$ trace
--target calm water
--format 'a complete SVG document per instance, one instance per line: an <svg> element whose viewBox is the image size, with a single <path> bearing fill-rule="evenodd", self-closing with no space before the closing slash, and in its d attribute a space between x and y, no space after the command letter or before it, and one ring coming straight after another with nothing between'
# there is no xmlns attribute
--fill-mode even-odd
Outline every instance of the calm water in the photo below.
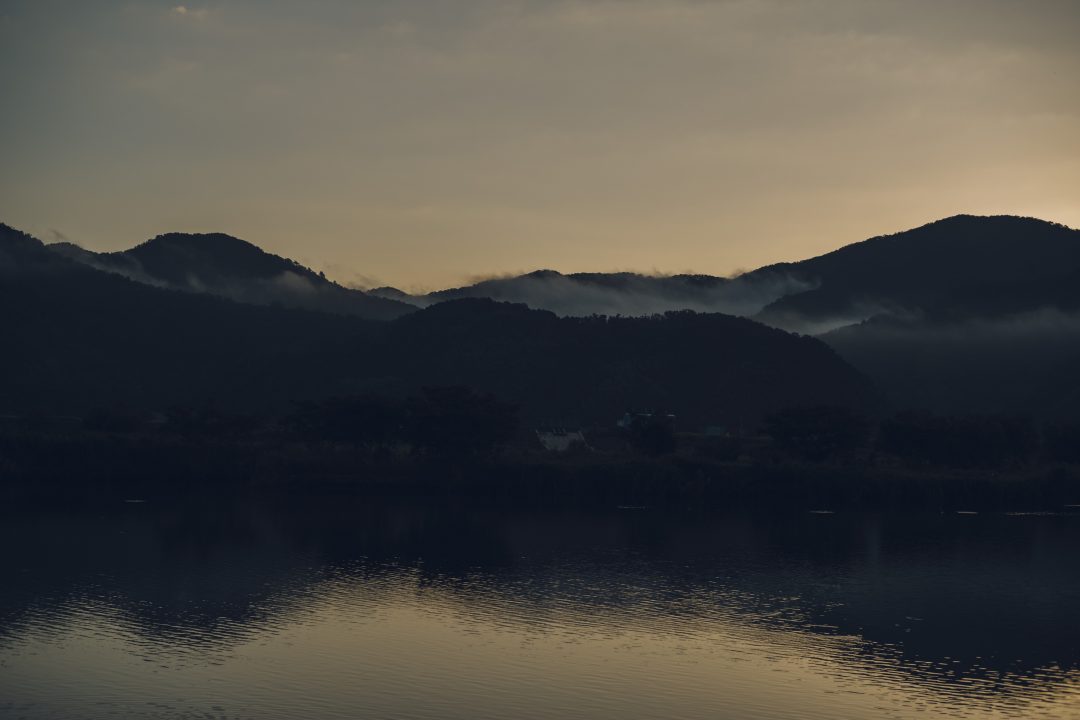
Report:
<svg viewBox="0 0 1080 720"><path fill-rule="evenodd" d="M5 508L0 533L0 718L685 718L1080 717L1080 515L932 515L788 514L744 516L663 513L639 508L586 513L462 509L352 500L253 502L208 498L202 504L106 502L85 508Z"/></svg>

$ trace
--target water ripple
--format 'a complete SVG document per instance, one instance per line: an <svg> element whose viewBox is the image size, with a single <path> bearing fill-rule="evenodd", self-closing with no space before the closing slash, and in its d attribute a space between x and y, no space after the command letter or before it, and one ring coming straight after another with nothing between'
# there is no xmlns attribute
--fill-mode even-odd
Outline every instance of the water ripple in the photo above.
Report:
<svg viewBox="0 0 1080 720"><path fill-rule="evenodd" d="M288 718L292 717L495 718L613 717L652 718L1077 717L1080 695L1074 612L1080 582L1073 561L1080 537L1058 517L1024 517L1021 531L983 516L931 522L827 516L830 526L802 525L795 534L770 520L727 524L651 518L479 517L447 521L443 513L401 512L311 528L289 514L258 517L240 537L196 547L174 526L164 541L158 517L128 525L126 535L143 534L140 546L105 541L113 553L62 572L59 557L38 575L8 572L19 583L0 594L0 717ZM80 543L99 543L100 537L83 528Z"/></svg>

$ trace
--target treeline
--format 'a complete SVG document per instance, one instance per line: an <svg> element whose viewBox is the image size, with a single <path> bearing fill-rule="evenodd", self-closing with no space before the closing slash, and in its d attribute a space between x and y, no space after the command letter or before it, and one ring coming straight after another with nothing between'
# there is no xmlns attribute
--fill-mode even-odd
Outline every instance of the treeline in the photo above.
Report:
<svg viewBox="0 0 1080 720"><path fill-rule="evenodd" d="M843 408L832 407L795 408L772 415L766 421L763 431L774 443L774 451L794 459L816 462L892 461L911 467L997 468L1022 466L1042 462L1080 463L1080 422L1036 422L1030 418L1005 415L946 416L924 411L905 411L876 422Z"/></svg>
<svg viewBox="0 0 1080 720"><path fill-rule="evenodd" d="M190 407L178 406L156 414L114 408L95 409L82 418L71 416L0 416L0 495L43 494L61 496L117 491L141 495L179 492L210 487L221 489L269 485L299 487L329 485L414 487L428 476L459 477L471 469L489 467L513 443L519 432L516 408L492 396L461 387L432 387L412 396L391 398L369 395L336 397L317 402L300 402L288 413L255 415L230 413L214 406Z"/></svg>
<svg viewBox="0 0 1080 720"><path fill-rule="evenodd" d="M478 393L466 387L424 387L419 395L400 400L377 396L341 397L301 404L295 412L284 418L281 429L291 437L308 441L342 443L382 448L405 445L414 451L440 456L485 457L498 447L512 441L518 434L518 408L489 395Z"/></svg>
<svg viewBox="0 0 1080 720"><path fill-rule="evenodd" d="M211 407L174 409L151 415L109 409L77 417L0 418L0 496L45 495L59 497L117 495L129 497L247 487L330 488L558 505L658 505L836 507L1058 510L1080 502L1080 424L1039 424L1021 418L982 416L953 417L907 412L876 420L838 407L805 407L778 412L747 432L688 432L672 414L639 412L633 422L584 429L585 443L563 453L545 451L533 426L520 423L518 409L495 396L452 385L398 397L354 395L297 404L287 414L235 415Z"/></svg>
<svg viewBox="0 0 1080 720"><path fill-rule="evenodd" d="M93 407L126 407L146 413L182 404L200 408L211 404L229 413L284 414L298 401L362 392L399 397L419 394L424 386L468 386L513 403L532 426L550 418L569 424L591 426L610 424L629 407L677 406L684 422L702 424L754 419L790 405L830 402L870 412L880 399L872 384L819 340L791 335L742 318L678 311L652 318L595 317L565 318L526 307L476 298L451 301L413 312L385 323L337 314L235 302L210 294L173 291L136 282L74 262L35 241L0 227L0 255L10 258L0 266L0 306L12 311L5 316L5 352L0 353L0 413L85 416ZM361 294L359 300L400 305ZM278 260L245 248L276 267ZM149 244L164 251L169 242Z"/></svg>
<svg viewBox="0 0 1080 720"><path fill-rule="evenodd" d="M484 458L515 439L519 430L518 408L493 396L460 386L425 387L417 395L400 398L372 395L342 396L296 403L293 410L287 414L258 416L227 413L213 406L199 408L175 407L163 413L150 415L117 409L96 409L84 418L78 428L87 432L108 435L140 435L153 434L176 437L186 442L300 442L318 445L343 445L358 449L379 450L422 455ZM29 428L48 426L47 422L30 420Z"/></svg>
<svg viewBox="0 0 1080 720"><path fill-rule="evenodd" d="M712 427L707 433L680 427L676 415L640 413L622 427L610 426L583 428L587 444L564 456L570 458L637 455L644 457L685 456L721 462L765 463L788 462L834 465L887 465L915 469L936 467L966 469L1015 468L1043 463L1080 463L1080 421L1039 423L1029 418L1001 415L953 416L907 411L875 419L838 405L790 408L768 416L760 426L729 431ZM372 394L341 396L296 403L289 413L257 416L227 413L214 407L175 407L157 415L113 409L95 409L82 418L24 418L7 424L7 436L28 436L75 432L103 438L120 436L171 437L182 443L297 443L312 446L343 446L383 457L490 460L541 451L532 427L521 422L519 408L492 395L462 386L426 387L413 396L396 397Z"/></svg>

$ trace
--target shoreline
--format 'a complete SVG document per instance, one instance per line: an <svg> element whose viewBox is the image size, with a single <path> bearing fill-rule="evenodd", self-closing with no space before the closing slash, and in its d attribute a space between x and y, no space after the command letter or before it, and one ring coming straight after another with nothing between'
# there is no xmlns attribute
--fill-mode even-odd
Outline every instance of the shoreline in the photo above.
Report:
<svg viewBox="0 0 1080 720"><path fill-rule="evenodd" d="M718 460L682 452L655 457L626 454L578 453L561 457L513 448L491 457L419 457L376 448L327 443L189 441L173 437L80 435L0 437L0 494L9 499L89 498L106 494L133 498L228 492L311 494L340 493L376 496L396 496L466 502L559 507L658 507L753 508L975 511L1064 511L1069 505L1080 506L1080 465L1057 462L1036 462L999 468L909 467L875 457L860 457L841 462L815 462L765 457Z"/></svg>

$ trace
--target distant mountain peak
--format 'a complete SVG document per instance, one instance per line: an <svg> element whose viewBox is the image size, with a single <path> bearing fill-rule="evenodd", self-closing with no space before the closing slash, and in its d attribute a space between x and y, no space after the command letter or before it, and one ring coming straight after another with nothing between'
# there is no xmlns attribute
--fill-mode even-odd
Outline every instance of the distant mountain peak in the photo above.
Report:
<svg viewBox="0 0 1080 720"><path fill-rule="evenodd" d="M1003 214L993 215L982 215L961 213L936 220L910 230L899 232L889 236L909 234L929 229L942 230L957 230L961 229L980 230L995 228L1039 227L1050 228L1071 229L1062 224L1033 217Z"/></svg>
<svg viewBox="0 0 1080 720"><path fill-rule="evenodd" d="M224 233L163 233L124 252L96 253L70 243L56 243L47 247L24 233L0 225L0 255L13 256L5 247L20 244L19 257L29 257L34 251L48 260L123 276L136 282L157 287L218 296L249 304L307 309L379 320L389 320L414 311L414 306L396 299L382 297L343 287L293 260L267 252L250 242Z"/></svg>
<svg viewBox="0 0 1080 720"><path fill-rule="evenodd" d="M49 252L41 241L26 233L5 224L0 223L0 270L15 271L31 266L39 269L45 266L67 265L67 261Z"/></svg>
<svg viewBox="0 0 1080 720"><path fill-rule="evenodd" d="M192 248L202 251L215 251L224 248L243 248L249 251L266 254L262 249L250 242L225 233L216 232L208 233L194 233L171 232L158 235L136 247L160 245L167 245Z"/></svg>
<svg viewBox="0 0 1080 720"><path fill-rule="evenodd" d="M1001 312L1005 304L993 298L996 288L1012 287L1010 301L1023 310L1046 294L1041 288L1063 287L1072 273L1080 271L1080 231L1036 218L1006 215L984 216L963 214L944 218L910 230L870 238L804 261L769 267L751 274L780 270L814 283L812 290L779 298L755 317L761 321L781 327L817 333L884 313L905 315L927 311L948 312L963 306L968 313ZM1016 289L1022 282L1029 287L1021 294Z"/></svg>
<svg viewBox="0 0 1080 720"><path fill-rule="evenodd" d="M41 242L32 236L24 232L0 222L0 241L7 245L40 246Z"/></svg>

